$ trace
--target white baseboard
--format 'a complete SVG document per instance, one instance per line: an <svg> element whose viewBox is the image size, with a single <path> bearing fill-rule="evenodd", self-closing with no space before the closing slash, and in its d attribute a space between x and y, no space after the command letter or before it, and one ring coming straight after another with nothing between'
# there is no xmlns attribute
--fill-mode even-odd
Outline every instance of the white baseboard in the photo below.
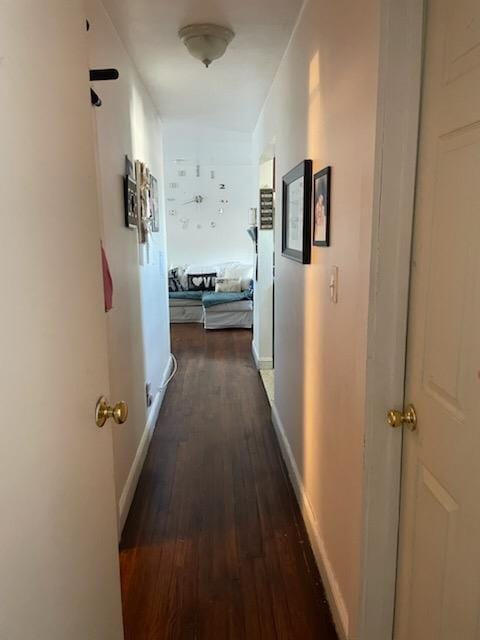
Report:
<svg viewBox="0 0 480 640"><path fill-rule="evenodd" d="M119 500L118 511L119 528L120 536L123 529L130 509L141 472L155 428L160 409L162 405L166 389L165 386L161 386L157 392L148 413L146 425L139 444L124 487ZM168 378L172 369L173 362L171 357L163 376L163 385Z"/></svg>
<svg viewBox="0 0 480 640"><path fill-rule="evenodd" d="M348 612L332 566L327 555L324 542L319 530L318 525L295 460L275 404L272 404L272 420L289 474L304 520L309 538L320 573L337 631L341 640L350 640Z"/></svg>
<svg viewBox="0 0 480 640"><path fill-rule="evenodd" d="M260 357L257 350L254 342L252 340L252 352L255 363L258 370L273 369L273 357Z"/></svg>

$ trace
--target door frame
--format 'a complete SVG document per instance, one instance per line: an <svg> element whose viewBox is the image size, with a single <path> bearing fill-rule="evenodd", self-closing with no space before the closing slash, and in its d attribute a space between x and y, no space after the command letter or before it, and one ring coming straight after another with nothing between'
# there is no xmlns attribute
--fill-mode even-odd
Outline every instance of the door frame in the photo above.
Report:
<svg viewBox="0 0 480 640"><path fill-rule="evenodd" d="M420 113L425 0L382 0L374 191L367 350L366 401L363 484L364 488L362 555L358 636L359 640L386 640L393 637L400 497L402 432L388 427L385 414L389 408L403 407L411 251Z"/></svg>
<svg viewBox="0 0 480 640"><path fill-rule="evenodd" d="M252 342L252 351L256 366L259 370L263 369L274 370L274 358L275 348L274 344L275 334L275 291L274 287L275 279L274 275L275 265L275 223L272 230L272 259L273 263L271 277L272 275L272 302L268 316L271 321L271 337L270 344L271 356L265 356L263 341L261 336L262 330L257 342L254 322L254 334ZM276 193L275 174L275 147L276 143L275 138L269 142L254 162L255 175L254 186L254 196L257 209L259 205L260 167L266 163L273 162L273 173L271 177L274 194ZM262 310L259 317L261 327L267 316ZM259 254L257 245L256 262L256 267L258 270L258 262ZM260 223L257 219L258 229L258 233L260 233ZM258 287L258 281L255 280L255 291ZM261 215L258 208L258 216ZM275 222L275 213L274 215L274 224ZM260 236L256 239L259 240Z"/></svg>

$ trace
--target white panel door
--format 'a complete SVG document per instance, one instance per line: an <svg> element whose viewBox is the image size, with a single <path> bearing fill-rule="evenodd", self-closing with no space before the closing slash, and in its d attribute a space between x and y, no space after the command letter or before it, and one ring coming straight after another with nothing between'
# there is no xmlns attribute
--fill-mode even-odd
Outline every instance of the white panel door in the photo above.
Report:
<svg viewBox="0 0 480 640"><path fill-rule="evenodd" d="M414 404L418 415L418 431L404 433L401 515L395 634L397 640L480 640L480 2L476 0L428 0L426 7L425 59L414 235L407 364L406 401Z"/></svg>
<svg viewBox="0 0 480 640"><path fill-rule="evenodd" d="M85 19L81 0L0 0L0 262L2 283L0 293L0 639L4 640L121 640L122 634L111 435L110 425L98 430L93 419L97 397L108 392L105 322L101 284L100 243L86 47Z"/></svg>

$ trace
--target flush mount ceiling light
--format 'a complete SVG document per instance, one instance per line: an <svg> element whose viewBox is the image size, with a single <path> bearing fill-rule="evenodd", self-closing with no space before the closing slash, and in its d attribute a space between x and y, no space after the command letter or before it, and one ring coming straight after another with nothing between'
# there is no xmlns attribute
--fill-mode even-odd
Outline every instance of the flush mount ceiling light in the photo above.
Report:
<svg viewBox="0 0 480 640"><path fill-rule="evenodd" d="M211 62L223 56L229 43L230 43L235 35L233 31L226 27L212 24L199 24L182 27L178 34L192 56L202 61L208 69Z"/></svg>

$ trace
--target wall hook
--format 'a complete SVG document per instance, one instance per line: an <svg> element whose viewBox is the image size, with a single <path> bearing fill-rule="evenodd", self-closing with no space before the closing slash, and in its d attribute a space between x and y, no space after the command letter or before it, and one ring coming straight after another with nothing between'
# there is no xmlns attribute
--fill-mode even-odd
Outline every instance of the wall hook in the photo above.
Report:
<svg viewBox="0 0 480 640"><path fill-rule="evenodd" d="M105 69L91 69L89 72L91 82L102 81L115 80L119 78L119 73L117 69L111 68ZM93 106L100 107L102 104L102 100L95 91L91 88L91 103Z"/></svg>
<svg viewBox="0 0 480 640"><path fill-rule="evenodd" d="M90 69L90 81L94 82L95 81L102 81L115 80L119 78L119 73L117 69L111 68L107 68L105 69Z"/></svg>
<svg viewBox="0 0 480 640"><path fill-rule="evenodd" d="M90 89L91 97L91 104L96 107L100 107L102 104L102 102L100 98L96 92L92 89Z"/></svg>

